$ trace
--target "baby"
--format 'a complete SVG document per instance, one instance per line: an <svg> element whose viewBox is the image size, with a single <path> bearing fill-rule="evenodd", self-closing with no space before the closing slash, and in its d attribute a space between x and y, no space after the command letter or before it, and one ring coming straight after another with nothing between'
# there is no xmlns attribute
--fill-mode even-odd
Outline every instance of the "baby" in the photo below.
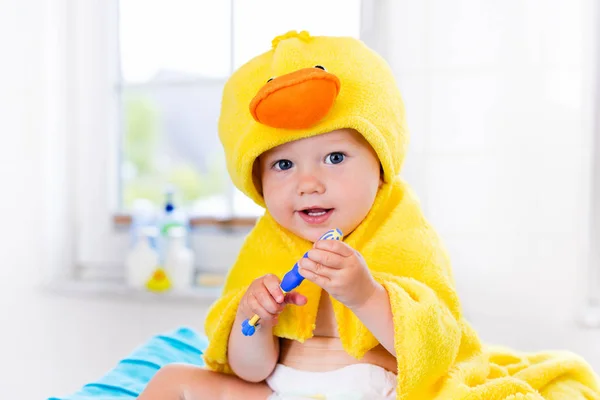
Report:
<svg viewBox="0 0 600 400"><path fill-rule="evenodd" d="M219 128L230 175L238 188L267 210L246 239L234 266L230 270L222 296L212 307L205 323L209 344L203 356L208 369L173 364L159 370L139 399L394 399L600 399L597 377L582 360L568 353L523 354L484 347L462 314L452 279L448 258L435 232L426 221L411 191L398 176L408 141L403 105L390 69L381 58L358 41L350 38L312 37L305 32L291 32L273 40L273 49L242 66L229 80L224 91ZM299 272L306 280L294 291L284 294L279 286L281 277L299 260ZM242 322L256 314L260 317L258 330L251 336L242 335ZM338 228L345 234L344 241L318 240L327 230Z"/></svg>

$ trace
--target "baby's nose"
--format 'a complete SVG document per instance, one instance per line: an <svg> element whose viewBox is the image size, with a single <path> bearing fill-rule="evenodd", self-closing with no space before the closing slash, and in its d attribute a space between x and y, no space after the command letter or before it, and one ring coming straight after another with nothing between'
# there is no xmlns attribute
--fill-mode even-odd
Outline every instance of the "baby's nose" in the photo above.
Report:
<svg viewBox="0 0 600 400"><path fill-rule="evenodd" d="M276 78L270 81L261 88L251 102L250 111L253 117L257 122L271 127L285 129L306 129L316 124L330 111L340 90L340 80L334 75L318 68L305 68Z"/></svg>
<svg viewBox="0 0 600 400"><path fill-rule="evenodd" d="M305 175L300 178L298 185L298 195L315 194L321 194L325 192L325 186L323 182L313 175Z"/></svg>

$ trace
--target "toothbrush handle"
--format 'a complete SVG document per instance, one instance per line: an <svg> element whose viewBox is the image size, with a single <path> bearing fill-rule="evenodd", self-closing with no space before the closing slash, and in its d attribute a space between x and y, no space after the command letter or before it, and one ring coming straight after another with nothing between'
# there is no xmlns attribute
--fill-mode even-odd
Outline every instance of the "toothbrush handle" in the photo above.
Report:
<svg viewBox="0 0 600 400"><path fill-rule="evenodd" d="M285 274L280 285L280 287L284 294L290 292L300 285L304 279L298 272L298 262L296 262L290 271ZM242 333L246 336L251 336L255 333L257 324L258 324L260 317L255 314L252 318L244 320L242 324ZM340 229L334 229L325 233L319 240L343 240L343 234ZM302 258L308 258L308 252L306 252Z"/></svg>
<svg viewBox="0 0 600 400"><path fill-rule="evenodd" d="M284 294L289 292L293 290L301 284L304 279L298 272L298 263L295 263L292 269L284 275L280 287ZM242 333L246 336L252 336L255 332L257 324L260 318L256 313L252 318L244 320L242 324ZM306 252L302 258L308 258L308 252Z"/></svg>

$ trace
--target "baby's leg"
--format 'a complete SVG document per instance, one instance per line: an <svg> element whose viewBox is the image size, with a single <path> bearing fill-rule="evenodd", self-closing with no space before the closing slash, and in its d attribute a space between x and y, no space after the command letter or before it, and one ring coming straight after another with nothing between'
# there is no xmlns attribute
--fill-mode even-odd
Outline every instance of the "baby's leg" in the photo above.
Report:
<svg viewBox="0 0 600 400"><path fill-rule="evenodd" d="M179 364L172 364L164 367L159 370L138 398L140 400L197 400L212 399L219 400L240 399L265 400L273 393L265 382L257 383L251 383L234 376L214 372L197 367Z"/></svg>

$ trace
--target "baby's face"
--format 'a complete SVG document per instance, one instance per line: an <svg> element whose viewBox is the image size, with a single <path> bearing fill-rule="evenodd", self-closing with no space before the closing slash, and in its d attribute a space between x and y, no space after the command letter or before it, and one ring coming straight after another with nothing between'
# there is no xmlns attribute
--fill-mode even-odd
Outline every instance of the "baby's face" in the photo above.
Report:
<svg viewBox="0 0 600 400"><path fill-rule="evenodd" d="M335 131L284 144L268 151L260 156L259 161L262 189L267 209L278 223L302 238L314 242L329 229L340 228L344 235L348 235L356 228L369 212L382 181L380 173L380 164L375 152L364 138L352 129L341 129Z"/></svg>

